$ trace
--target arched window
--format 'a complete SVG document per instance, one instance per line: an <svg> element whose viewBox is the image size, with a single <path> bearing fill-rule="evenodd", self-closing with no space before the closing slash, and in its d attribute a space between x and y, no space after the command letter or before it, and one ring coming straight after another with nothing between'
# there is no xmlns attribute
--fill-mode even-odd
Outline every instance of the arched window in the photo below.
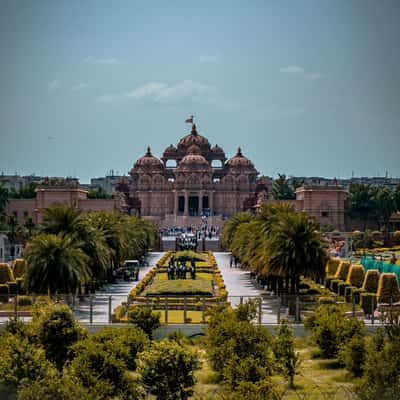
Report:
<svg viewBox="0 0 400 400"><path fill-rule="evenodd" d="M211 165L214 168L222 168L223 166L223 162L220 160L212 160Z"/></svg>
<svg viewBox="0 0 400 400"><path fill-rule="evenodd" d="M176 168L177 165L176 160L172 159L168 159L170 160L167 160L165 164L167 168Z"/></svg>

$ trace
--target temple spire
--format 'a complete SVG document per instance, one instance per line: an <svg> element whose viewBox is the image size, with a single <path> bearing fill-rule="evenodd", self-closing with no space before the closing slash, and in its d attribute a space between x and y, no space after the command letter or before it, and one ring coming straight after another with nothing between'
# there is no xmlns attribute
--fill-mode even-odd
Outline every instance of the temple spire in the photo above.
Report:
<svg viewBox="0 0 400 400"><path fill-rule="evenodd" d="M243 156L242 153L240 146L239 148L238 146L237 155L237 156L242 157Z"/></svg>
<svg viewBox="0 0 400 400"><path fill-rule="evenodd" d="M151 149L149 145L147 148L146 156L152 156Z"/></svg>
<svg viewBox="0 0 400 400"><path fill-rule="evenodd" d="M198 134L196 128L196 124L194 123L193 122L192 127L191 134L197 136Z"/></svg>

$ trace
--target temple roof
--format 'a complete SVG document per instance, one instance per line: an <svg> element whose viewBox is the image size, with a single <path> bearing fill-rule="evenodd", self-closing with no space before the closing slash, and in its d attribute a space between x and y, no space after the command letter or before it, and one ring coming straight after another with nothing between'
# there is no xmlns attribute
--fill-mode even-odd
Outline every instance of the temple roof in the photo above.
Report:
<svg viewBox="0 0 400 400"><path fill-rule="evenodd" d="M239 147L235 156L228 160L226 164L230 169L241 170L245 170L253 172L257 172L253 164L247 157L243 156L242 152L240 147Z"/></svg>
<svg viewBox="0 0 400 400"><path fill-rule="evenodd" d="M152 155L150 147L148 147L147 150L146 154L140 158L135 162L134 167L131 171L131 173L134 172L163 172L164 170L164 166L162 162L156 157Z"/></svg>
<svg viewBox="0 0 400 400"><path fill-rule="evenodd" d="M189 146L194 145L201 147L199 148L206 148L210 149L210 144L208 140L203 136L199 134L198 134L195 123L194 125L193 123L191 132L180 140L178 144L178 149L191 147Z"/></svg>
<svg viewBox="0 0 400 400"><path fill-rule="evenodd" d="M178 172L208 172L212 170L211 166L208 162L201 154L196 154L192 153L186 155L179 163L177 169Z"/></svg>

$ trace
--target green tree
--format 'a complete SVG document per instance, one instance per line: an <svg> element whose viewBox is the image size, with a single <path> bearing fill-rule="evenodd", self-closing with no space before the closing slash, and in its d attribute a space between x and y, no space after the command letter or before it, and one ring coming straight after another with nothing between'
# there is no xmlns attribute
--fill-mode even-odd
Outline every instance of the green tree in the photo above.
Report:
<svg viewBox="0 0 400 400"><path fill-rule="evenodd" d="M9 194L8 190L4 187L3 183L0 183L0 216L4 215L5 211L5 209L9 201Z"/></svg>
<svg viewBox="0 0 400 400"><path fill-rule="evenodd" d="M356 183L352 183L349 188L349 192L346 204L347 212L350 217L361 220L363 223L363 230L365 231L367 224L368 220L374 217L374 214L376 210L376 206L374 198L374 189L369 185L360 184Z"/></svg>
<svg viewBox="0 0 400 400"><path fill-rule="evenodd" d="M280 325L276 329L277 334L274 340L273 350L278 367L278 370L284 374L289 380L289 386L292 387L294 386L294 379L295 375L299 373L299 367L300 363L299 354L295 352L293 332L289 325L283 320Z"/></svg>
<svg viewBox="0 0 400 400"><path fill-rule="evenodd" d="M71 236L60 233L56 235L52 234L41 234L36 236L32 239L27 257L29 268L25 276L25 283L28 290L34 293L57 294L75 293L79 286L83 283L87 282L90 276L90 272L87 265L89 260L81 248L81 244L75 240Z"/></svg>
<svg viewBox="0 0 400 400"><path fill-rule="evenodd" d="M387 233L388 230L389 221L392 215L397 209L395 194L395 192L391 190L386 187L379 187L375 189L374 196L374 200L376 208L375 210L376 218L381 228L384 228Z"/></svg>
<svg viewBox="0 0 400 400"><path fill-rule="evenodd" d="M154 395L160 400L186 400L192 395L195 382L194 371L200 368L200 363L198 354L189 350L173 341L165 340L159 342L154 342L152 347L140 354L138 362L138 369L142 376L143 383L148 392Z"/></svg>
<svg viewBox="0 0 400 400"><path fill-rule="evenodd" d="M153 330L160 326L160 313L153 313L151 308L147 308L138 306L132 309L128 314L128 321L132 324L140 328L144 332L151 338Z"/></svg>
<svg viewBox="0 0 400 400"><path fill-rule="evenodd" d="M40 227L40 231L47 234L54 234L65 233L75 235L79 229L82 222L82 212L79 210L69 205L65 204L66 205L54 205L47 208L43 210L43 218Z"/></svg>
<svg viewBox="0 0 400 400"><path fill-rule="evenodd" d="M91 199L109 199L113 198L113 195L108 193L101 187L97 188L94 188L89 190L88 193L88 198Z"/></svg>
<svg viewBox="0 0 400 400"><path fill-rule="evenodd" d="M65 305L59 304L57 305L50 305L39 309L34 316L33 323L38 343L44 348L47 359L55 364L58 370L62 370L68 358L69 348L75 343L87 335L87 331L79 325L70 308Z"/></svg>
<svg viewBox="0 0 400 400"><path fill-rule="evenodd" d="M224 247L229 248L231 247L232 241L235 233L240 224L252 221L254 217L251 213L247 212L239 212L230 217L223 227L221 234L221 242Z"/></svg>
<svg viewBox="0 0 400 400"><path fill-rule="evenodd" d="M278 174L278 178L274 180L272 189L272 193L275 200L292 200L296 198L295 192L291 186L290 185L288 179L287 179L285 174Z"/></svg>

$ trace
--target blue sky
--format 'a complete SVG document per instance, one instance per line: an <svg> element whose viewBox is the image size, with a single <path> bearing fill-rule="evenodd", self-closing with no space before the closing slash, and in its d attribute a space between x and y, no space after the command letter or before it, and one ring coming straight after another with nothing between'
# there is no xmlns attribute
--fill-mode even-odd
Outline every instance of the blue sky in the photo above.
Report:
<svg viewBox="0 0 400 400"><path fill-rule="evenodd" d="M103 176L110 168L125 174L149 144L157 157L171 143L175 144L191 128L183 122L188 115L195 115L199 131L213 144L217 143L232 157L239 144L261 173L272 176L278 174L337 177L382 175L400 176L400 23L400 1L345 0L287 1L77 1L1 1L0 7L0 172L43 175L76 176L86 183L90 177Z"/></svg>

